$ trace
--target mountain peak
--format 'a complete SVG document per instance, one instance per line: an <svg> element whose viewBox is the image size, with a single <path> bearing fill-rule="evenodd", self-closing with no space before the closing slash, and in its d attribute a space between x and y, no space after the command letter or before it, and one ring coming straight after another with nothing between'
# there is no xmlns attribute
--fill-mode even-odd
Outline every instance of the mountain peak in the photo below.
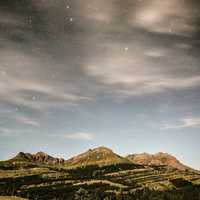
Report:
<svg viewBox="0 0 200 200"><path fill-rule="evenodd" d="M85 152L73 157L65 162L67 163L66 164L70 166L89 165L107 165L115 163L131 163L128 160L116 154L110 149L106 147L103 146L92 149L89 149L89 150Z"/></svg>
<svg viewBox="0 0 200 200"><path fill-rule="evenodd" d="M50 156L46 153L41 151L38 152L33 155L38 156Z"/></svg>
<svg viewBox="0 0 200 200"><path fill-rule="evenodd" d="M15 161L24 161L31 162L48 163L63 163L64 161L64 159L60 158L55 158L51 156L44 152L40 151L34 154L27 153L21 152L18 153L15 157L10 160Z"/></svg>
<svg viewBox="0 0 200 200"><path fill-rule="evenodd" d="M23 157L27 155L23 152L19 152L16 156Z"/></svg>
<svg viewBox="0 0 200 200"><path fill-rule="evenodd" d="M112 153L114 152L110 149L106 147L102 146L92 149L88 150L92 152L103 153Z"/></svg>
<svg viewBox="0 0 200 200"><path fill-rule="evenodd" d="M157 156L173 156L165 152L159 152L152 155Z"/></svg>
<svg viewBox="0 0 200 200"><path fill-rule="evenodd" d="M19 152L15 157L10 160L19 161L29 161L29 160L31 156L32 155L27 153L21 152Z"/></svg>
<svg viewBox="0 0 200 200"><path fill-rule="evenodd" d="M33 158L37 161L42 162L52 162L56 159L46 153L41 151L39 152L38 152L35 154L33 154Z"/></svg>
<svg viewBox="0 0 200 200"><path fill-rule="evenodd" d="M42 151L39 151L35 154L48 154Z"/></svg>
<svg viewBox="0 0 200 200"><path fill-rule="evenodd" d="M188 167L184 165L178 160L174 156L167 153L161 152L159 152L155 154L150 154L146 153L136 154L128 155L126 158L130 160L132 162L143 165L164 165L175 168L180 170L184 170L189 169Z"/></svg>
<svg viewBox="0 0 200 200"><path fill-rule="evenodd" d="M67 166L72 167L90 165L107 165L121 163L133 163L141 165L150 165L148 166L154 165L161 166L159 165L167 166L181 170L190 170L192 169L188 167L183 164L174 156L164 152L160 152L153 154L146 153L146 152L138 154L133 154L129 155L125 158L113 152L111 149L104 146L100 146L89 150L71 158L71 159L65 161L64 159L60 158L56 158L51 156L44 152L40 151L34 154L19 152L11 161L33 162L55 164L59 164L63 163Z"/></svg>

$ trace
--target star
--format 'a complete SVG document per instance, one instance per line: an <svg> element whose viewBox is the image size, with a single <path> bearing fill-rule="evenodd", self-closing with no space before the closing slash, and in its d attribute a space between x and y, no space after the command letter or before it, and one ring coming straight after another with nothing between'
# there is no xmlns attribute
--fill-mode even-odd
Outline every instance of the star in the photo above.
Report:
<svg viewBox="0 0 200 200"><path fill-rule="evenodd" d="M71 22L75 21L74 20L72 17L68 20Z"/></svg>
<svg viewBox="0 0 200 200"><path fill-rule="evenodd" d="M37 99L36 96L32 96L32 100L35 101Z"/></svg>
<svg viewBox="0 0 200 200"><path fill-rule="evenodd" d="M1 73L3 76L7 75L7 72L5 71L1 71Z"/></svg>
<svg viewBox="0 0 200 200"><path fill-rule="evenodd" d="M127 47L125 47L124 50L127 51L130 49Z"/></svg>

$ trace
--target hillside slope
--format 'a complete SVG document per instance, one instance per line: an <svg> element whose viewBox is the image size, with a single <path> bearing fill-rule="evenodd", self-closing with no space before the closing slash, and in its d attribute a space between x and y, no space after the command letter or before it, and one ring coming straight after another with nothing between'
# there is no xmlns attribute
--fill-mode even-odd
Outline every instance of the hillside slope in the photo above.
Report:
<svg viewBox="0 0 200 200"><path fill-rule="evenodd" d="M17 165L21 166L21 164L28 167L31 163L32 165L43 164L51 164L56 165L58 164L64 167L75 167L91 165L108 165L122 163L132 163L142 165L154 166L154 165L158 166L162 165L166 166L185 171L188 170L198 172L198 171L191 168L181 163L178 159L173 156L169 154L160 152L155 154L142 153L140 154L131 154L125 157L123 157L115 153L111 149L104 147L97 147L99 148L90 149L85 152L71 158L72 159L65 160L62 158L56 158L51 156L46 153L42 152L38 152L34 154L26 153L22 152L18 153L15 157L9 160L0 162L0 167L7 163L8 168L13 165L16 167Z"/></svg>
<svg viewBox="0 0 200 200"><path fill-rule="evenodd" d="M100 147L92 149L91 149L83 153L73 157L65 162L66 165L69 166L77 166L94 165L107 165L121 163L130 163L130 161L114 153L111 149L104 147Z"/></svg>
<svg viewBox="0 0 200 200"><path fill-rule="evenodd" d="M40 163L55 164L64 163L64 159L60 158L56 158L51 156L46 153L42 152L38 152L35 154L33 154L21 152L19 153L13 158L7 161L18 162L22 161L25 162L33 162Z"/></svg>
<svg viewBox="0 0 200 200"><path fill-rule="evenodd" d="M195 197L200 197L200 173L189 170L183 170L182 165L176 158L167 154L161 153L154 155L147 154L137 155L132 155L124 158L114 153L112 150L105 147L98 147L100 148L91 149L62 163L58 165L57 159L42 152L34 154L29 154L21 152L11 160L0 162L0 196L17 196L29 199L51 200L56 199L63 200L86 199L90 200L109 199L115 200L118 199L127 199L150 200L155 199L164 200L179 199L183 200L194 199L199 199ZM133 161L137 162L138 164L134 164ZM49 164L55 162L53 165Z"/></svg>
<svg viewBox="0 0 200 200"><path fill-rule="evenodd" d="M132 162L137 164L146 165L158 165L156 166L163 165L167 166L181 170L184 170L191 169L183 164L173 156L169 154L160 152L155 154L150 154L146 153L136 154L128 155L126 158Z"/></svg>

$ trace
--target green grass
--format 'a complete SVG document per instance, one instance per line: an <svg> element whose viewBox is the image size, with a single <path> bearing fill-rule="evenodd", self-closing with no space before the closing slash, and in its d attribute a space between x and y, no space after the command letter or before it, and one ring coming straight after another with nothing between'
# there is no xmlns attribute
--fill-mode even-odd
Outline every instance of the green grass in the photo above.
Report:
<svg viewBox="0 0 200 200"><path fill-rule="evenodd" d="M147 188L151 191L156 191L160 192L178 190L176 191L185 190L200 185L200 174L192 172L185 172L174 169L170 169L165 167L160 167L155 169L152 167L140 166L132 164L130 165L125 164L104 166L88 166L76 168L69 170L58 166L42 165L32 166L29 168L23 163L19 168L11 170L0 170L0 195L11 196L15 195L33 199L40 197L41 200L50 199L59 194L61 195L60 199L63 200L69 196L74 195L79 188L83 188L90 191L98 190L102 190L101 194L120 195L120 191L123 191L125 195L129 192L139 192L146 188ZM9 198L4 197L5 200Z"/></svg>
<svg viewBox="0 0 200 200"><path fill-rule="evenodd" d="M7 196L2 197L4 196L0 196L0 200L25 200L25 199L17 197Z"/></svg>

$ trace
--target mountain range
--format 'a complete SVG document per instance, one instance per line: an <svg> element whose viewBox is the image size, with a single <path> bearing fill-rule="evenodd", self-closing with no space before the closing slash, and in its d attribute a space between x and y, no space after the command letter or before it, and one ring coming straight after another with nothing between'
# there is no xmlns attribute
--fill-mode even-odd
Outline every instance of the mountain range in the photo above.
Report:
<svg viewBox="0 0 200 200"><path fill-rule="evenodd" d="M38 152L34 154L20 152L13 158L9 160L15 162L17 161L21 161L41 163L52 164L61 164L68 167L72 167L92 165L98 165L102 166L107 165L123 163L132 163L140 165L153 166L161 166L161 165L170 167L185 171L186 170L193 170L193 169L187 166L182 163L176 158L173 156L169 154L160 152L155 154L142 153L140 154L131 154L125 157L123 157L115 153L110 149L106 147L97 147L99 148L90 149L85 152L71 158L67 160L65 160L62 158L56 158L47 154L47 153L42 152Z"/></svg>
<svg viewBox="0 0 200 200"><path fill-rule="evenodd" d="M200 195L200 172L192 169L186 166L173 156L169 154L160 152L152 155L147 153L135 154L131 154L127 156L121 156L117 154L110 149L105 147L97 147L99 148L90 149L67 160L60 158L56 158L43 152L39 152L34 154L21 152L9 160L5 161L0 161L0 196L18 196L26 199L51 200L57 199L62 200L108 200L127 199L150 200L154 199L165 200L180 199L184 200L193 199L199 199Z"/></svg>
<svg viewBox="0 0 200 200"><path fill-rule="evenodd" d="M26 153L22 152L20 152L13 158L9 160L11 161L15 161L13 162L19 161L36 162L40 163L44 163L55 164L64 163L65 160L61 158L56 158L51 156L46 153L40 151L35 154Z"/></svg>

